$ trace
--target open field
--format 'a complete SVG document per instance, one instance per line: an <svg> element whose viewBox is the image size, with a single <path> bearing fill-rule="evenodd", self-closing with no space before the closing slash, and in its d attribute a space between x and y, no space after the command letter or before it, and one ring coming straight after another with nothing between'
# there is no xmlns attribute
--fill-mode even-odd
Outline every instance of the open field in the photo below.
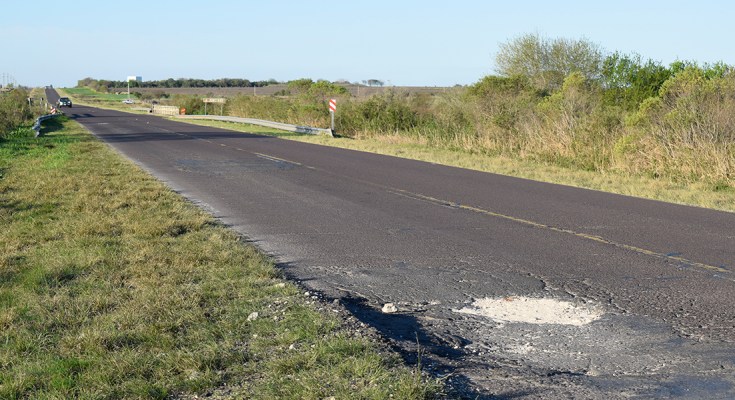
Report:
<svg viewBox="0 0 735 400"><path fill-rule="evenodd" d="M63 90L68 94L74 96L80 99L96 100L117 101L121 101L127 98L127 91L125 94L105 93L101 93L85 87L80 88L67 88Z"/></svg>
<svg viewBox="0 0 735 400"><path fill-rule="evenodd" d="M0 398L186 398L198 394L246 398L428 398L438 389L401 364L396 357L368 339L370 333L350 326L350 317L337 305L326 305L281 278L273 263L252 247L242 244L239 237L88 134L76 122L53 120L45 128L47 136L38 139L18 137L0 143L0 310Z"/></svg>

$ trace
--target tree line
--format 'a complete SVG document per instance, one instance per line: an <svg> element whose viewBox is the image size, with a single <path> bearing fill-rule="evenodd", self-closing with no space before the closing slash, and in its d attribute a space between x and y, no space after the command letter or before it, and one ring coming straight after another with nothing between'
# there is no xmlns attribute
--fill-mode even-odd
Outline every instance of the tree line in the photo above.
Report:
<svg viewBox="0 0 735 400"><path fill-rule="evenodd" d="M204 79L188 78L180 78L176 79L170 78L163 80L155 80L139 82L134 80L129 82L131 88L207 88L244 87L262 87L280 83L274 79L259 81L251 81L247 79L235 78L224 78L208 80ZM122 80L118 81L114 80L96 79L88 77L77 81L77 87L87 87L99 91L105 91L116 88L128 88L128 81Z"/></svg>

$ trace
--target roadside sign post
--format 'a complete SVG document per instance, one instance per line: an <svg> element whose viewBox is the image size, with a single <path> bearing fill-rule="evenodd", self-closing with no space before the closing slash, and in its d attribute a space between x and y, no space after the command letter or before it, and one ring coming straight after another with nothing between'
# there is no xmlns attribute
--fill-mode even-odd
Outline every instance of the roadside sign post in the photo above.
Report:
<svg viewBox="0 0 735 400"><path fill-rule="evenodd" d="M138 82L142 82L142 76L128 76L126 80L127 80L127 101L130 102L130 82L133 81Z"/></svg>
<svg viewBox="0 0 735 400"><path fill-rule="evenodd" d="M204 98L203 101L205 105L205 115L208 115L207 110L207 104L210 103L216 103L220 104L220 116L221 114L222 116L223 112L224 103L226 103L226 98Z"/></svg>
<svg viewBox="0 0 735 400"><path fill-rule="evenodd" d="M333 136L335 132L335 121L336 103L336 99L330 99L329 104L329 109L331 117L331 130Z"/></svg>

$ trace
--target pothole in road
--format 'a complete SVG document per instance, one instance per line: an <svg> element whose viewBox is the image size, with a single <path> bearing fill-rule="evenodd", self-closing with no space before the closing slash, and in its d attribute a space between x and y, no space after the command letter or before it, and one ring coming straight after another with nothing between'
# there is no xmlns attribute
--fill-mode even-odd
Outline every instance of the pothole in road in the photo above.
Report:
<svg viewBox="0 0 735 400"><path fill-rule="evenodd" d="M554 324L580 326L588 324L600 318L603 314L602 310L592 306L580 306L563 300L525 297L508 297L504 298L486 298L477 300L469 306L455 311L461 313L486 317L499 322L511 322L535 324Z"/></svg>

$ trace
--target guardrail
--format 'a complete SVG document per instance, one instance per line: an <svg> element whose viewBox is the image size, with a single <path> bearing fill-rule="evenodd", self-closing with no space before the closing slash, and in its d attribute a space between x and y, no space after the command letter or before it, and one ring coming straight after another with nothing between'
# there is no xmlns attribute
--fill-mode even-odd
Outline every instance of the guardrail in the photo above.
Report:
<svg viewBox="0 0 735 400"><path fill-rule="evenodd" d="M323 134L332 137L334 136L331 129L318 128L294 125L264 120L248 118L226 116L206 115L180 115L176 118L189 119L205 119L232 122L244 123L268 127L292 132L317 135Z"/></svg>
<svg viewBox="0 0 735 400"><path fill-rule="evenodd" d="M63 113L59 112L60 113L52 114L48 114L38 117L35 122L31 128L36 132L35 137L38 137L42 135L41 130L41 124L42 122L58 116L63 115Z"/></svg>

